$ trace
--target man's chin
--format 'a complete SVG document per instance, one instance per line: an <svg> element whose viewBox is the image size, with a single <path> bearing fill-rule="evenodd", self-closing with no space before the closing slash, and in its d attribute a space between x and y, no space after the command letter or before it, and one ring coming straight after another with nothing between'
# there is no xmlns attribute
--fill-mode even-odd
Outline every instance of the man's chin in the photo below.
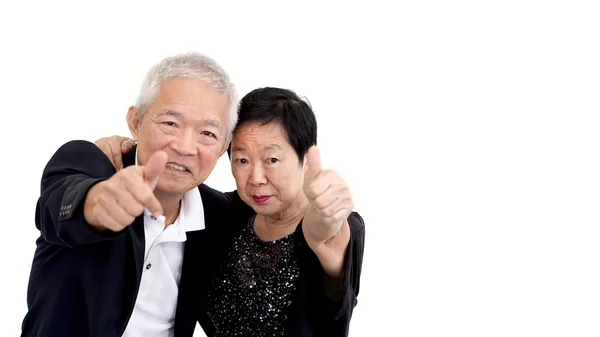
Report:
<svg viewBox="0 0 600 337"><path fill-rule="evenodd" d="M182 174L165 171L160 177L156 188L161 190L164 193L174 194L178 194L182 195L203 183L204 180L198 181L197 176L195 176L190 173L183 175Z"/></svg>
<svg viewBox="0 0 600 337"><path fill-rule="evenodd" d="M164 182L159 182L156 187L156 190L164 194L169 194L182 196L183 195L189 191L194 188L197 188L197 185L185 184L175 184L172 182L166 182L162 181Z"/></svg>

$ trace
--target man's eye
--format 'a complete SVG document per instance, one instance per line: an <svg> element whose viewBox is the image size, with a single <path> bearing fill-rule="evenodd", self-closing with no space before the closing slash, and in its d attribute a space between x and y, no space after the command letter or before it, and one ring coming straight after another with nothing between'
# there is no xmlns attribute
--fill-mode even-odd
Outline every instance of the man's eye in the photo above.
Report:
<svg viewBox="0 0 600 337"><path fill-rule="evenodd" d="M244 158L241 158L237 159L238 162L242 164L246 164L247 162L248 161Z"/></svg>
<svg viewBox="0 0 600 337"><path fill-rule="evenodd" d="M216 135L213 133L209 131L203 131L202 133L203 135L211 137L216 138Z"/></svg>
<svg viewBox="0 0 600 337"><path fill-rule="evenodd" d="M163 124L165 124L169 126L176 126L176 123L172 121L168 121Z"/></svg>

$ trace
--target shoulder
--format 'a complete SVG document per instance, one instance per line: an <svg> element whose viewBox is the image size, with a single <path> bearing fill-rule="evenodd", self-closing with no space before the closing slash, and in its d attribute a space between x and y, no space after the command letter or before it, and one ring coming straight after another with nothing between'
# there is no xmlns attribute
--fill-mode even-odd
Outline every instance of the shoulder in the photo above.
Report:
<svg viewBox="0 0 600 337"><path fill-rule="evenodd" d="M212 188L205 184L202 184L197 187L199 188L203 203L205 204L205 208L212 205L215 206L225 206L231 209L234 209L236 213L248 213L252 211L252 210L238 195L237 191L227 192L222 192Z"/></svg>
<svg viewBox="0 0 600 337"><path fill-rule="evenodd" d="M241 199L237 190L234 191L226 193L227 197L231 200L233 208L245 217L251 216L255 213L253 209Z"/></svg>
<svg viewBox="0 0 600 337"><path fill-rule="evenodd" d="M224 193L214 189L204 184L198 185L201 195L204 212L207 223L214 223L217 231L222 234L221 239L225 240L227 247L234 234L244 225L253 214L253 210L242 201L236 191Z"/></svg>
<svg viewBox="0 0 600 337"><path fill-rule="evenodd" d="M207 185L203 183L198 186L198 188L203 199L206 198L211 200L215 200L224 201L229 200L225 193L222 192L212 188Z"/></svg>
<svg viewBox="0 0 600 337"><path fill-rule="evenodd" d="M217 212L220 213L228 211L232 208L232 203L230 199L222 192L217 190L210 187L205 184L202 184L198 186L203 206L205 210L213 213Z"/></svg>
<svg viewBox="0 0 600 337"><path fill-rule="evenodd" d="M106 161L110 163L110 161L104 154L94 143L84 140L73 140L67 142L60 146L54 154L52 158L63 159L69 159L76 155L81 159L90 158L95 158L101 156L106 157Z"/></svg>
<svg viewBox="0 0 600 337"><path fill-rule="evenodd" d="M56 173L84 173L93 177L103 178L114 174L116 170L108 158L94 143L83 140L73 140L63 144L53 155L49 161L45 169L45 173L49 174Z"/></svg>
<svg viewBox="0 0 600 337"><path fill-rule="evenodd" d="M233 213L233 221L243 224L247 222L249 218L255 214L254 210L248 205L243 201L239 195L237 190L232 191L224 193L230 202Z"/></svg>

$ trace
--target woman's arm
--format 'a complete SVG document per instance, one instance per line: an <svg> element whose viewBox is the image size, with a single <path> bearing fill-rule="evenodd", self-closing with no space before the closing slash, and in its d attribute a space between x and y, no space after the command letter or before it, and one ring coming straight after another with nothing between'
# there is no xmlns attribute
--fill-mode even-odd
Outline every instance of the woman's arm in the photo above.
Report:
<svg viewBox="0 0 600 337"><path fill-rule="evenodd" d="M365 234L364 221L358 213L352 212L347 220L350 237L343 258L341 272L338 278L331 278L325 271L315 252L307 246L300 250L305 273L307 280L305 297L309 300L307 310L314 313L316 320L316 326L319 331L318 335L329 336L347 336L350 322L354 309L358 303L357 298L359 293L363 259Z"/></svg>

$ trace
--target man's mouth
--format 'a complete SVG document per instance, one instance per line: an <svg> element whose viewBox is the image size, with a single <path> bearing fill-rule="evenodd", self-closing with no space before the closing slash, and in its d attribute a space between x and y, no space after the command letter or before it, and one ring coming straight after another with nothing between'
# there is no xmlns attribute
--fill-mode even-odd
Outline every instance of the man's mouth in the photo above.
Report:
<svg viewBox="0 0 600 337"><path fill-rule="evenodd" d="M166 167L173 170L180 172L189 172L189 170L184 166L183 166L173 163L170 162L166 164Z"/></svg>

